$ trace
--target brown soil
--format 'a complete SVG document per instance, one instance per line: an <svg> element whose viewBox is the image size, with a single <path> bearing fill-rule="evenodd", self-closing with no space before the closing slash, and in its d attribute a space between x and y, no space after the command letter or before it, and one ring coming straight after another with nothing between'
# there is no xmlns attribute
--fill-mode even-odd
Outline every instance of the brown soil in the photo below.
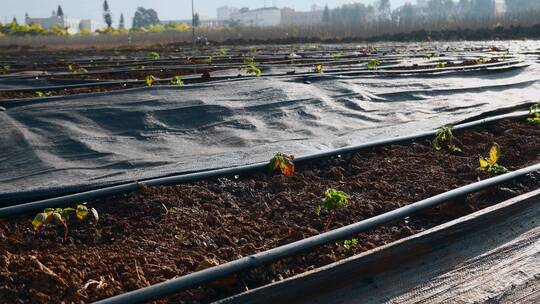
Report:
<svg viewBox="0 0 540 304"><path fill-rule="evenodd" d="M297 165L297 173L291 178L268 172L237 177L219 178L171 186L144 188L137 192L99 200L89 204L99 210L101 218L96 227L82 223L71 223L68 239L64 240L62 229L49 227L40 232L34 232L31 227L32 214L0 220L0 303L90 302L187 274L216 263L222 263L321 233L330 217L332 229L356 222L488 177L478 170L478 155L486 155L493 142L498 142L502 148L501 164L512 171L540 161L540 129L528 125L522 121L506 120L486 127L479 127L472 131L455 132L464 154L458 156L433 151L428 141L381 147ZM207 302L330 263L393 241L539 187L540 174L536 173L514 181L429 210L417 216L358 235L359 245L349 250L345 249L342 242L319 247L311 251L212 285L195 289L172 296L161 301L175 303ZM351 195L348 207L316 216L314 208L327 188L335 188Z"/></svg>
<svg viewBox="0 0 540 304"><path fill-rule="evenodd" d="M101 86L91 87L87 87L72 89L67 89L55 91L43 91L44 96L63 96L88 93L107 92L125 89L130 88L147 86L143 83L139 84L128 84L124 85L120 84L116 85ZM0 92L0 101L3 99L35 98L38 97L36 92Z"/></svg>

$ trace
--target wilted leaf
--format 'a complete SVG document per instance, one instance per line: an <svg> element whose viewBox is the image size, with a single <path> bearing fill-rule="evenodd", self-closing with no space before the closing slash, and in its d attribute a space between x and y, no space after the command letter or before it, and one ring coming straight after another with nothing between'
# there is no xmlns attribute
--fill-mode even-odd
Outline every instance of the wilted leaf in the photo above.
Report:
<svg viewBox="0 0 540 304"><path fill-rule="evenodd" d="M501 154L500 147L497 143L494 143L494 144L490 150L489 155L489 161L490 165L493 165L497 163L499 159Z"/></svg>
<svg viewBox="0 0 540 304"><path fill-rule="evenodd" d="M281 171L284 176L290 177L294 175L295 170L295 166L293 163L287 162L281 166Z"/></svg>
<svg viewBox="0 0 540 304"><path fill-rule="evenodd" d="M488 167L489 167L489 162L482 157L479 157L480 167L480 168L484 170Z"/></svg>
<svg viewBox="0 0 540 304"><path fill-rule="evenodd" d="M85 219L88 215L89 212L87 207L84 205L79 204L78 206L77 204L76 215L77 219L81 221Z"/></svg>
<svg viewBox="0 0 540 304"><path fill-rule="evenodd" d="M32 224L34 228L35 231L39 231L40 227L45 224L48 220L48 214L46 213L38 213L34 219L33 218Z"/></svg>
<svg viewBox="0 0 540 304"><path fill-rule="evenodd" d="M155 77L151 75L147 76L145 79L145 83L146 81L147 86L151 86L153 85L155 81Z"/></svg>

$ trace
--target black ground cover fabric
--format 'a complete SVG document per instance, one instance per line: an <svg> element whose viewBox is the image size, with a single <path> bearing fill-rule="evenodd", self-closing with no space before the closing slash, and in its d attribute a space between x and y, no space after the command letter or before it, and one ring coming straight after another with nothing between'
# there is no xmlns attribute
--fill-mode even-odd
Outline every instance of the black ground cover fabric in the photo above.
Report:
<svg viewBox="0 0 540 304"><path fill-rule="evenodd" d="M7 111L0 111L0 206L92 189L101 186L195 171L257 163L269 160L275 151L303 155L350 145L427 130L501 108L513 106L538 99L540 72L539 65L531 60L529 67L498 72L448 75L403 75L394 77L322 75L313 76L267 77L180 87L155 87L79 96L14 101L3 104Z"/></svg>

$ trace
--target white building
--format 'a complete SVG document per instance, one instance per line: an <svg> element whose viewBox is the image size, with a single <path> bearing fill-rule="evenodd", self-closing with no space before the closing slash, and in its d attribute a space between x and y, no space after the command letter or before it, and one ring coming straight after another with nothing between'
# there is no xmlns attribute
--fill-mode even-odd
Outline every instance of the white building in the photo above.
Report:
<svg viewBox="0 0 540 304"><path fill-rule="evenodd" d="M82 28L87 28L90 32L94 32L98 29L101 29L105 27L104 25L98 22L88 19L84 19L82 20L74 18L70 18L65 16L60 16L54 15L47 18L34 18L26 17L24 22L28 25L33 24L40 24L44 28L48 29L52 28L55 24L59 24L63 27L67 28L69 34L75 34L79 33Z"/></svg>
<svg viewBox="0 0 540 304"><path fill-rule="evenodd" d="M90 32L96 32L97 30L101 30L106 28L106 25L102 23L98 22L94 20L88 19L83 19L82 21L81 19L79 26L79 30L86 29Z"/></svg>
<svg viewBox="0 0 540 304"><path fill-rule="evenodd" d="M238 13L239 9L237 8L226 6L222 6L217 9L217 20L221 23L223 23L231 20L231 15L237 13Z"/></svg>
<svg viewBox="0 0 540 304"><path fill-rule="evenodd" d="M241 9L237 12L230 15L230 19L239 23L239 24L252 26L265 27L279 26L281 23L281 10L275 7L269 8L263 8L252 10L245 8Z"/></svg>

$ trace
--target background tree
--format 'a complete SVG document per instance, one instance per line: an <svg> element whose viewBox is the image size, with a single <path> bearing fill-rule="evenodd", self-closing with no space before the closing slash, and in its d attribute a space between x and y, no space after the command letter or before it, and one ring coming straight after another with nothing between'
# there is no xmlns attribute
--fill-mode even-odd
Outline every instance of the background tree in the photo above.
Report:
<svg viewBox="0 0 540 304"><path fill-rule="evenodd" d="M56 14L58 17L64 17L64 13L62 8L61 5L58 5L57 11Z"/></svg>
<svg viewBox="0 0 540 304"><path fill-rule="evenodd" d="M18 25L18 22L16 17L14 16L12 20L12 24L17 25Z"/></svg>
<svg viewBox="0 0 540 304"><path fill-rule="evenodd" d="M323 11L322 20L324 24L329 24L330 22L330 11L328 7L328 5L326 5Z"/></svg>
<svg viewBox="0 0 540 304"><path fill-rule="evenodd" d="M133 25L132 27L136 29L138 28L149 27L153 25L160 24L160 21L158 15L156 11L152 9L146 9L142 7L138 7L133 19Z"/></svg>
<svg viewBox="0 0 540 304"><path fill-rule="evenodd" d="M193 17L193 18L192 22L194 27L199 27L200 25L200 21L199 14L197 13L195 13Z"/></svg>
<svg viewBox="0 0 540 304"><path fill-rule="evenodd" d="M125 29L125 22L123 12L120 16L120 19L118 27L120 29Z"/></svg>
<svg viewBox="0 0 540 304"><path fill-rule="evenodd" d="M107 0L105 0L103 4L103 14L104 20L107 25L108 29L112 27L112 16Z"/></svg>
<svg viewBox="0 0 540 304"><path fill-rule="evenodd" d="M390 19L391 11L391 7L390 0L379 0L376 6L379 16L379 20L388 20Z"/></svg>

